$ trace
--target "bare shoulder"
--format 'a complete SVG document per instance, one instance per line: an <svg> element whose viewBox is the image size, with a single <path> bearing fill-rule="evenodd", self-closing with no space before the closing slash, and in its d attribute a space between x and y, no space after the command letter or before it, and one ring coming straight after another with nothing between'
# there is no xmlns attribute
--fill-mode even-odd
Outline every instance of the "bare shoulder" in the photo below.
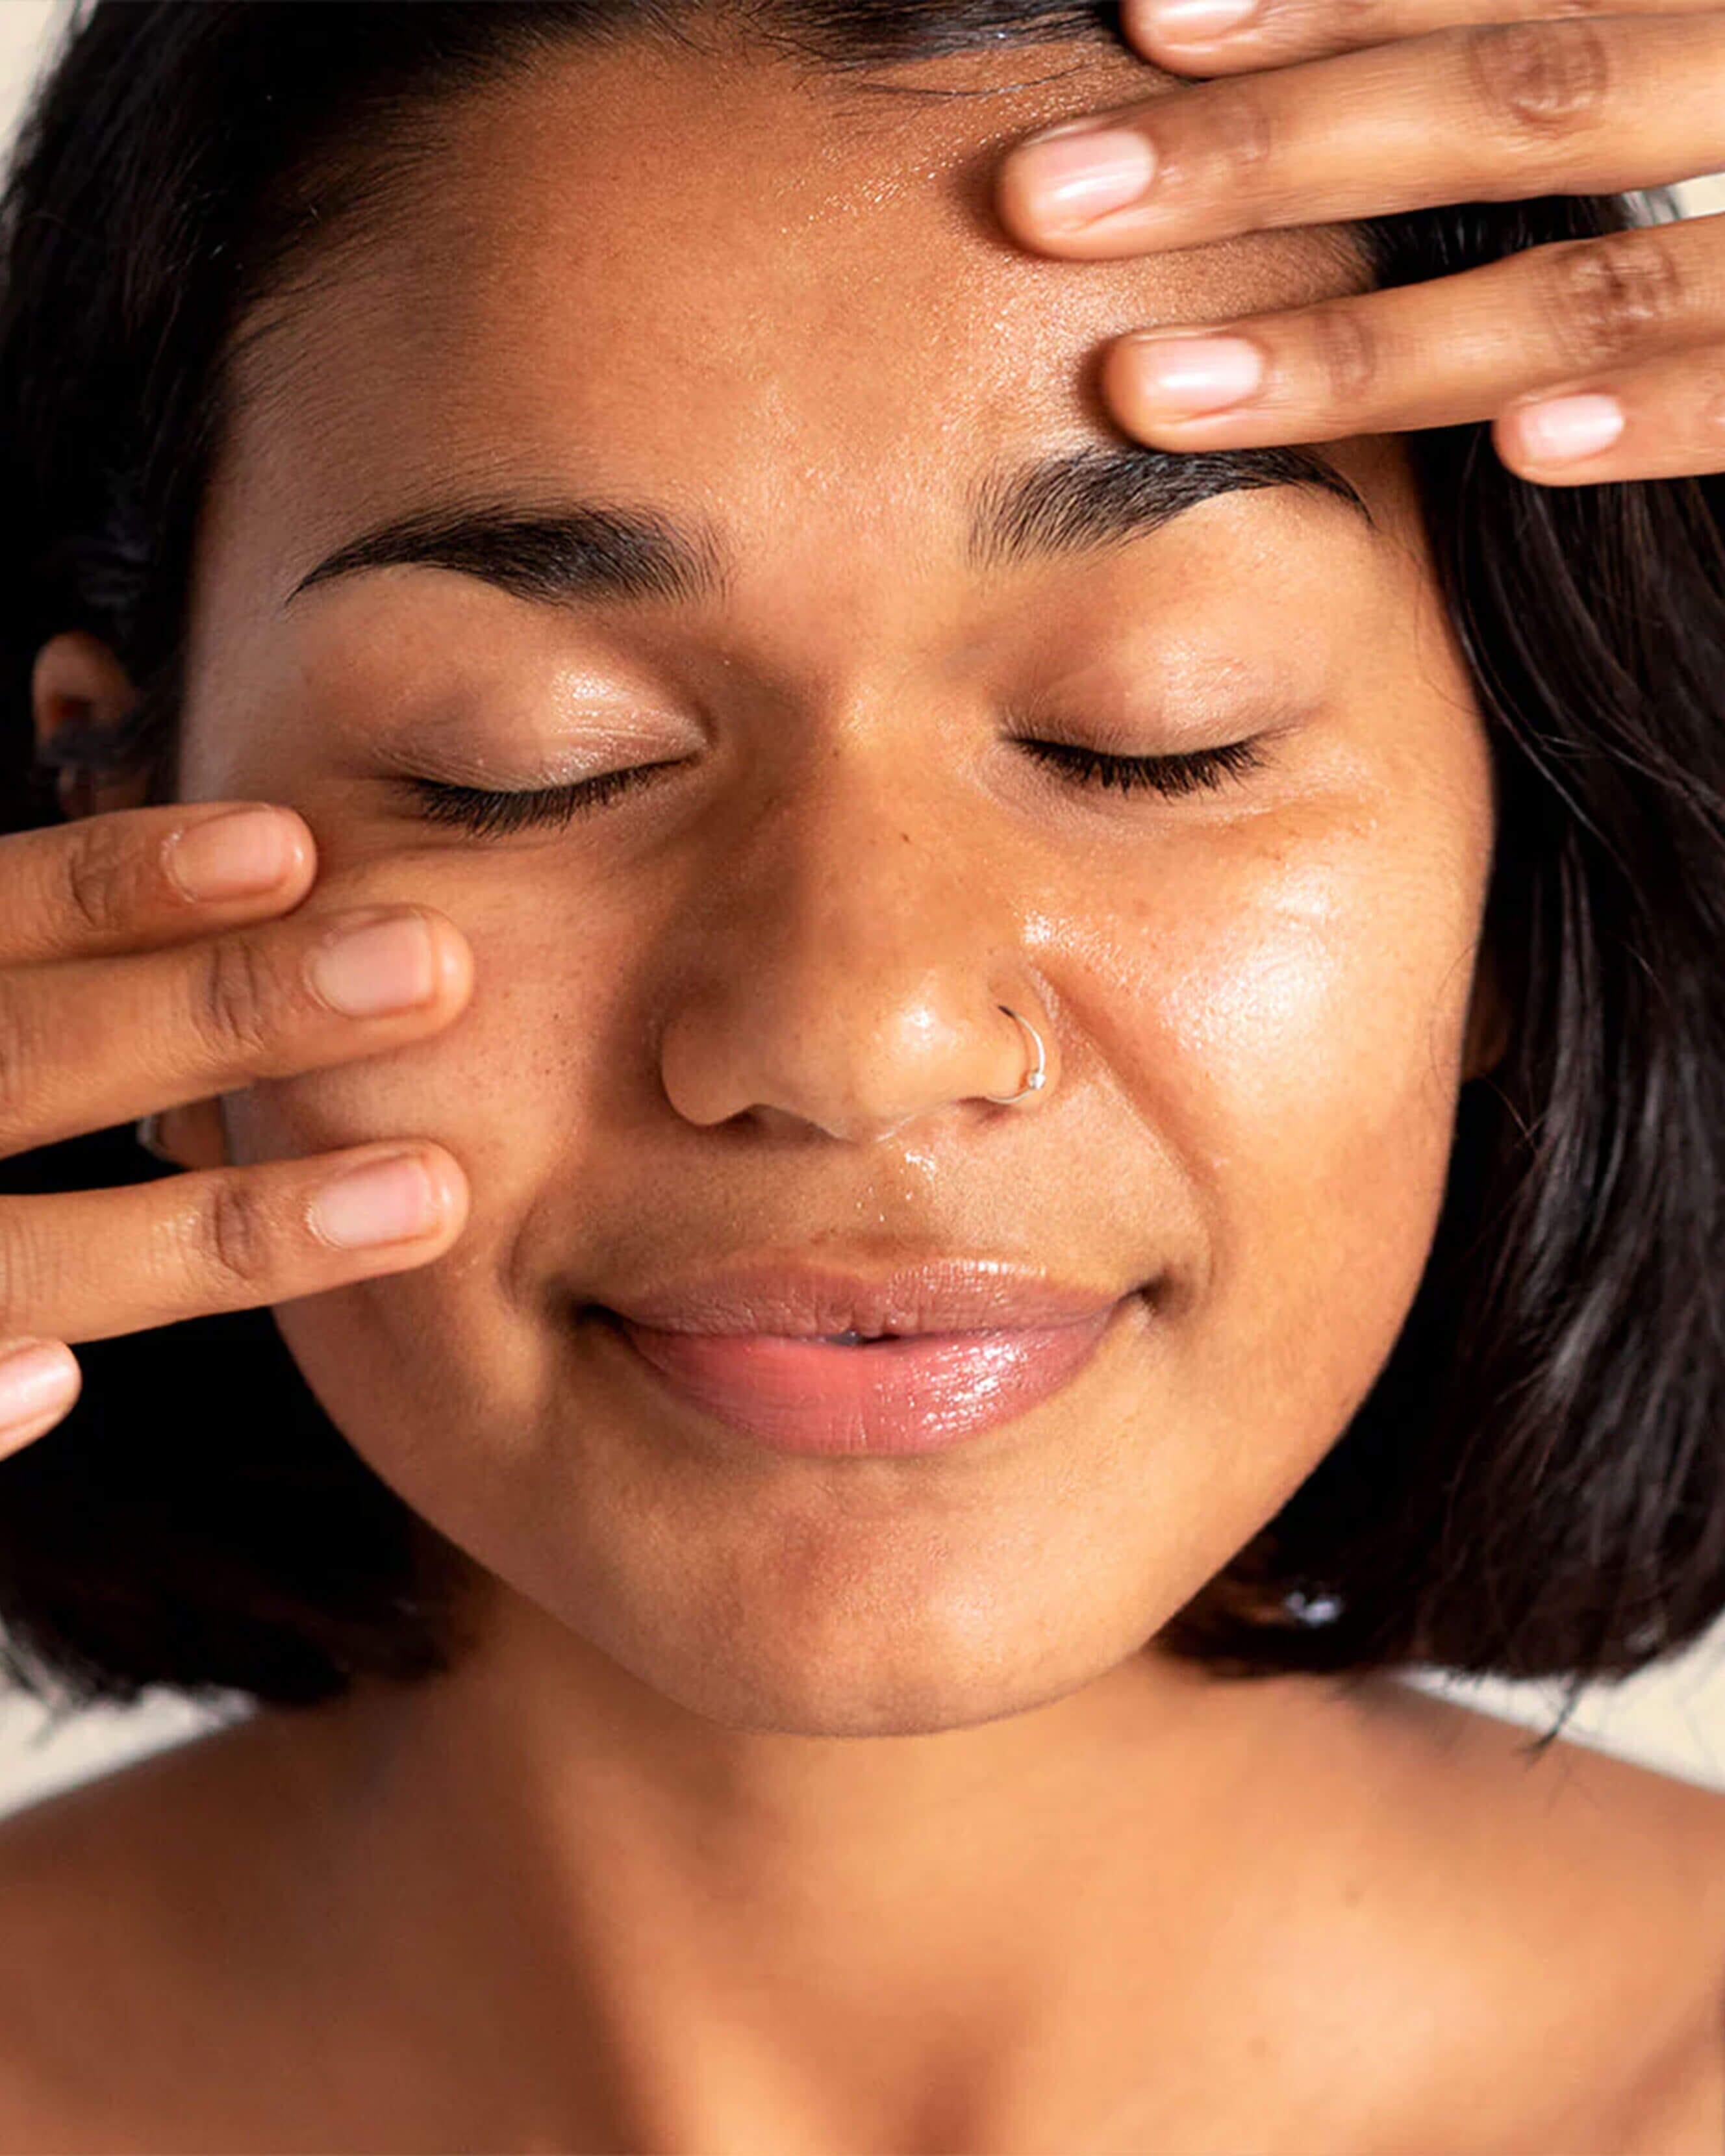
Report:
<svg viewBox="0 0 1725 2156"><path fill-rule="evenodd" d="M9 1937L22 1927L67 1933L79 1925L135 1925L148 1910L182 1905L188 1867L212 1875L244 1846L248 1824L236 1807L243 1798L254 1804L267 1790L281 1749L274 1727L249 1719L177 1743L0 1818L0 1902Z"/></svg>
<svg viewBox="0 0 1725 2156"><path fill-rule="evenodd" d="M282 1802L281 1748L271 1727L252 1721L197 1738L0 1820L0 1919L8 1949L0 1962L0 2156L54 2156L136 2146L140 2121L176 2117L179 2087L202 2083L223 2025L223 1979L243 1980L246 1907L272 1808Z"/></svg>
<svg viewBox="0 0 1725 2156"><path fill-rule="evenodd" d="M1430 1900L1430 1979L1468 2041L1465 2055L1488 2063L1476 2091L1452 2064L1443 2099L1461 2123L1478 2117L1481 2148L1537 2156L1557 2146L1576 2156L1725 2156L1725 1793L1563 1738L1539 1748L1536 1731L1400 1686L1404 1758L1424 1771L1426 1799L1409 1810L1410 1847L1424 1851L1441 1887ZM1487 2128L1511 2087L1519 2092L1511 2139L1499 2143Z"/></svg>

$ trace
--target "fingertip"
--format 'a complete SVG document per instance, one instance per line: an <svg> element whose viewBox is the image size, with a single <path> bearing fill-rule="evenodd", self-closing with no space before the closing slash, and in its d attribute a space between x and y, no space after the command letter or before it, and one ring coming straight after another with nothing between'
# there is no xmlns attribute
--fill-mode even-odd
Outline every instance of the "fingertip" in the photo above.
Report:
<svg viewBox="0 0 1725 2156"><path fill-rule="evenodd" d="M1626 415L1620 398L1598 392L1542 397L1518 404L1497 415L1493 423L1494 444L1501 459L1520 476L1535 480L1567 477L1570 468L1589 463L1618 444L1626 428Z"/></svg>
<svg viewBox="0 0 1725 2156"><path fill-rule="evenodd" d="M1140 397L1141 372L1137 347L1131 332L1114 338L1102 351L1098 364L1097 384L1112 420L1125 432L1142 443L1148 440L1143 430L1144 413Z"/></svg>
<svg viewBox="0 0 1725 2156"><path fill-rule="evenodd" d="M465 1229L470 1209L470 1186L461 1163L452 1152L439 1143L427 1142L423 1158L425 1171L431 1183L442 1220L440 1233L445 1241L454 1240Z"/></svg>
<svg viewBox="0 0 1725 2156"><path fill-rule="evenodd" d="M1261 64L1262 54L1234 49L1232 41L1238 33L1255 28L1260 0L1122 0L1122 25L1129 42L1153 64L1185 74L1209 74Z"/></svg>
<svg viewBox="0 0 1725 2156"><path fill-rule="evenodd" d="M465 1177L454 1157L436 1142L418 1137L382 1152L364 1152L318 1182L305 1202L303 1223L318 1245L365 1265L417 1264L440 1254L465 1224L469 1195Z"/></svg>
<svg viewBox="0 0 1725 2156"><path fill-rule="evenodd" d="M993 187L994 212L1008 238L1028 251L1057 255L1060 251L1059 239L1044 230L1032 176L1025 160L1026 145L1018 144L1008 151L996 171Z"/></svg>
<svg viewBox="0 0 1725 2156"><path fill-rule="evenodd" d="M1001 172L1001 185L1015 223L1037 244L1062 244L1084 237L1098 220L1137 204L1151 187L1157 171L1156 152L1147 137L1134 126L1116 121L1087 119L1043 131L1014 146Z"/></svg>
<svg viewBox="0 0 1725 2156"><path fill-rule="evenodd" d="M11 1342L0 1355L0 1457L46 1432L72 1408L81 1389L81 1368L69 1347L56 1340L31 1339Z"/></svg>
<svg viewBox="0 0 1725 2156"><path fill-rule="evenodd" d="M446 1019L457 1014L470 1001L475 984L475 962L472 946L459 926L444 912L429 907L424 911L432 932L437 979L434 1007L443 1011Z"/></svg>
<svg viewBox="0 0 1725 2156"><path fill-rule="evenodd" d="M285 882L290 887L309 886L315 879L317 864L316 840L307 821L299 811L283 803L269 803L283 823L290 862Z"/></svg>
<svg viewBox="0 0 1725 2156"><path fill-rule="evenodd" d="M1101 395L1114 423L1133 439L1147 447L1177 449L1183 445L1178 438L1182 422L1201 421L1208 415L1175 413L1158 398L1144 357L1146 341L1141 332L1127 331L1108 344L1101 356L1097 379Z"/></svg>

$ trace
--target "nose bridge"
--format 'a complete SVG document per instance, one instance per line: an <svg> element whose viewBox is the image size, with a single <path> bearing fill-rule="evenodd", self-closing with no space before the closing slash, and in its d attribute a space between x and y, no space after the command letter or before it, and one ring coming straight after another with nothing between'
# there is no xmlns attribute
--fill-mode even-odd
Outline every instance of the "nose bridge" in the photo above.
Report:
<svg viewBox="0 0 1725 2156"><path fill-rule="evenodd" d="M906 727L875 740L844 727L810 754L806 770L787 781L751 834L750 889L778 892L762 926L782 938L790 962L838 977L824 983L831 991L865 983L871 972L896 973L928 963L963 963L966 934L988 932L989 874L983 857L983 817L946 762L931 722L920 752Z"/></svg>
<svg viewBox="0 0 1725 2156"><path fill-rule="evenodd" d="M704 1123L747 1111L795 1117L839 1137L881 1135L961 1101L1015 1091L1024 1059L1022 1037L998 1004L1024 1004L1019 912L1009 855L990 834L989 817L933 747L923 760L906 751L904 729L839 724L774 775L772 793L704 886L696 953L661 1052L666 1090L683 1114Z"/></svg>

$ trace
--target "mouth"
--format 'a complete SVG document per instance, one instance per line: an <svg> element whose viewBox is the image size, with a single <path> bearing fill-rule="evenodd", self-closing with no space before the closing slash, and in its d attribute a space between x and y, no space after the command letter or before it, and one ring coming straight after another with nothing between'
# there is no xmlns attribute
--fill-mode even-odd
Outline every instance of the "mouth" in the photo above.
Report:
<svg viewBox="0 0 1725 2156"><path fill-rule="evenodd" d="M1019 1418L1071 1383L1130 1314L1146 1306L1136 1291L1084 1317L1056 1323L941 1332L809 1333L695 1332L651 1326L602 1307L593 1310L627 1352L632 1378L646 1379L662 1403L711 1419L778 1453L823 1456L901 1456L942 1452L973 1435Z"/></svg>

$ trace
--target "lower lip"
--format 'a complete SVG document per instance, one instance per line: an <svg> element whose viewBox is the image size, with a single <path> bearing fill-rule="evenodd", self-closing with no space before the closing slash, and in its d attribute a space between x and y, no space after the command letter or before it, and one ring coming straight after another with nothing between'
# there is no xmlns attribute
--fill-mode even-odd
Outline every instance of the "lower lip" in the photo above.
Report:
<svg viewBox="0 0 1725 2156"><path fill-rule="evenodd" d="M617 1317L613 1322L635 1353L678 1398L772 1448L785 1453L828 1455L907 1455L936 1451L1022 1414L1071 1381L1093 1357L1110 1325L1132 1299L1127 1297L1084 1320L1048 1327L911 1336L855 1348L768 1334L702 1335L653 1329Z"/></svg>

